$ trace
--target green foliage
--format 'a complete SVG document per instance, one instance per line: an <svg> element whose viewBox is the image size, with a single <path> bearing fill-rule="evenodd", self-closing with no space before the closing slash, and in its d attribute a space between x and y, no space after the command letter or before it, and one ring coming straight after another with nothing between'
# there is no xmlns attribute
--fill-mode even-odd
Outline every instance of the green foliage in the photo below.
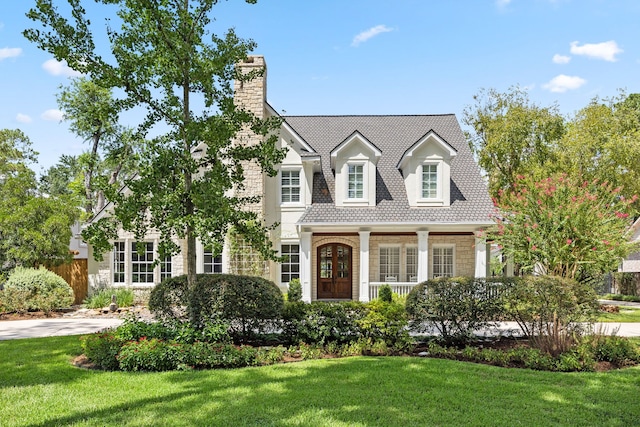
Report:
<svg viewBox="0 0 640 427"><path fill-rule="evenodd" d="M111 249L108 243L116 222L140 240L150 230L159 231L159 251L161 256L175 254L180 250L173 240L176 235L186 239L186 267L190 287L195 287L195 242L198 237L208 246L220 247L231 227L269 260L276 257L267 234L269 230L255 211L247 208L258 199L244 190L245 168L250 164L268 175L275 175L274 165L283 159L284 151L276 147L277 134L281 121L278 117L262 118L234 103L234 80L246 82L264 75L264 68L247 73L234 69L256 45L253 41L240 39L232 29L222 36L211 33L212 9L218 2L214 0L201 0L197 2L152 2L136 0L101 5L107 8L116 5L119 25L107 27L109 46L99 46L90 26L102 18L104 11L99 8L86 9L76 0L63 12L53 6L51 0L41 0L26 14L39 27L25 30L25 37L74 69L88 76L99 88L119 94L115 102L117 114L140 107L146 114L136 128L137 139L147 138L153 128L154 135L140 150L140 161L135 178L125 179L128 192L120 192L113 186L106 186L105 195L114 205L113 216L95 221L83 236L93 245L97 258ZM108 122L112 116L99 109L75 116ZM236 138L239 133L248 130L256 137L248 144L245 138ZM206 145L199 156L193 156L201 144ZM96 13L96 19L91 20L88 13Z"/></svg>
<svg viewBox="0 0 640 427"><path fill-rule="evenodd" d="M117 337L113 330L105 332L83 336L81 339L81 344L85 356L99 367L106 370L115 370L119 369L119 363L116 357L127 340Z"/></svg>
<svg viewBox="0 0 640 427"><path fill-rule="evenodd" d="M37 183L34 172L29 167L30 163L35 162L37 153L32 150L30 141L20 130L0 130L0 269L9 270L17 266L32 267L38 265L56 265L70 260L69 243L71 236L71 227L81 213L76 209L72 199L64 196L54 197L43 197L37 193Z"/></svg>
<svg viewBox="0 0 640 427"><path fill-rule="evenodd" d="M531 338L540 349L555 355L565 352L575 344L577 338L583 332L584 322L592 321L598 308L596 295L592 287L586 284L565 278L549 276L527 276L517 279L513 285L507 288L504 296L506 316L516 321L526 336Z"/></svg>
<svg viewBox="0 0 640 427"><path fill-rule="evenodd" d="M334 303L320 302L313 302L308 304L300 303L288 303L285 312L285 325L283 329L286 339L293 343L302 342L315 345L325 345L331 342L345 343L357 340L360 336L361 330L358 322L366 316L366 310L364 304L357 302L338 302Z"/></svg>
<svg viewBox="0 0 640 427"><path fill-rule="evenodd" d="M41 310L47 313L57 309L71 306L74 299L74 294L72 289L63 278L43 267L36 269L17 267L11 274L4 285L4 290L0 295L0 300L12 301L6 305L14 304L14 311ZM18 298L22 298L22 306L19 308ZM0 306L5 304L0 301Z"/></svg>
<svg viewBox="0 0 640 427"><path fill-rule="evenodd" d="M580 346L593 355L596 361L608 362L617 367L623 367L640 362L640 352L637 347L628 338L611 335L594 334L583 337Z"/></svg>
<svg viewBox="0 0 640 427"><path fill-rule="evenodd" d="M410 346L412 341L407 330L408 320L404 305L394 302L386 302L381 299L369 302L365 306L365 317L357 321L360 328L362 337L367 338L377 343L385 343L383 344L398 351L407 350ZM384 348L384 354L388 350Z"/></svg>
<svg viewBox="0 0 640 427"><path fill-rule="evenodd" d="M631 295L613 294L608 294L603 297L604 299L618 301L636 302L640 302L640 296Z"/></svg>
<svg viewBox="0 0 640 427"><path fill-rule="evenodd" d="M201 274L197 276L195 290L190 290L187 285L186 276L173 277L156 286L151 293L149 308L160 319L195 320L194 325L200 329L208 320L220 319L228 321L232 335L240 341L246 341L256 333L273 327L276 321L281 318L284 304L282 293L274 283L259 277L241 276L222 274Z"/></svg>
<svg viewBox="0 0 640 427"><path fill-rule="evenodd" d="M501 292L513 279L502 278L493 280L489 279L477 279L469 277L458 277L456 278L439 278L426 281L414 287L407 297L406 308L411 320L411 328L415 331L423 331L435 328L444 342L450 343L467 341L472 338L474 330L490 326L497 320L502 313L502 301L500 297Z"/></svg>
<svg viewBox="0 0 640 427"><path fill-rule="evenodd" d="M288 292L287 297L287 301L292 302L297 302L302 301L302 288L300 280L298 278L290 279Z"/></svg>
<svg viewBox="0 0 640 427"><path fill-rule="evenodd" d="M501 246L507 255L526 272L541 271L547 274L572 278L578 278L586 274L596 274L615 270L621 260L638 247L629 241L630 216L635 198L629 199L620 196L620 190L607 183L590 182L560 174L538 182L530 176L519 176L512 192L501 194L497 201L500 211L496 227L489 232L489 238Z"/></svg>
<svg viewBox="0 0 640 427"><path fill-rule="evenodd" d="M494 89L482 90L473 97L475 105L467 106L463 113L463 123L472 129L466 135L471 149L475 155L481 168L488 174L490 195L497 197L499 191L511 191L518 175L539 175L545 165L554 161L558 142L565 133L564 120L556 106L544 108L531 103L525 90L517 86L511 88L505 93L501 93Z"/></svg>
<svg viewBox="0 0 640 427"><path fill-rule="evenodd" d="M392 302L393 298L393 293L390 285L386 284L382 284L384 285L381 285L378 291L378 297L381 301L389 303Z"/></svg>
<svg viewBox="0 0 640 427"><path fill-rule="evenodd" d="M133 306L134 300L134 294L132 290L128 288L105 288L107 289L102 289L97 293L88 297L83 303L88 308L97 309L109 306L113 295L115 295L117 303L119 307L126 307Z"/></svg>
<svg viewBox="0 0 640 427"><path fill-rule="evenodd" d="M184 350L182 345L159 340L155 338L147 339L143 337L138 341L130 341L125 343L120 350L116 358L119 364L119 368L124 371L162 371L175 370L179 366L183 359L182 355Z"/></svg>
<svg viewBox="0 0 640 427"><path fill-rule="evenodd" d="M620 294L625 295L634 296L638 296L638 292L640 288L640 274L636 273L624 272L613 273L613 279L616 286Z"/></svg>

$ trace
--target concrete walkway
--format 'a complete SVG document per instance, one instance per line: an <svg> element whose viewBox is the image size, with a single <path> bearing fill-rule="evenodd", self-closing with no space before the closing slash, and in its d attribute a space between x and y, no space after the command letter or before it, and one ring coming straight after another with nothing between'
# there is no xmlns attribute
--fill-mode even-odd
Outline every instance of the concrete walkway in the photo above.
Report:
<svg viewBox="0 0 640 427"><path fill-rule="evenodd" d="M25 338L48 337L56 336L79 335L94 333L112 327L119 326L123 321L117 318L53 318L51 319L38 319L26 320L0 321L0 340L5 340Z"/></svg>

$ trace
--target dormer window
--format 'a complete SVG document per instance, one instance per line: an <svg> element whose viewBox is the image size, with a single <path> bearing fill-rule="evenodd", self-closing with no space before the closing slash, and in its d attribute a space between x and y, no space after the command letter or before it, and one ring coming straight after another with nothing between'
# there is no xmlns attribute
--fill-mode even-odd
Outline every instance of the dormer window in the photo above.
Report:
<svg viewBox="0 0 640 427"><path fill-rule="evenodd" d="M422 199L438 199L438 187L439 183L438 176L438 164L424 164L422 167Z"/></svg>
<svg viewBox="0 0 640 427"><path fill-rule="evenodd" d="M403 155L397 166L404 178L409 205L413 207L445 207L450 206L450 187L451 161L457 154L456 150L448 143L434 132L430 131L410 147Z"/></svg>
<svg viewBox="0 0 640 427"><path fill-rule="evenodd" d="M281 203L300 203L300 196L301 192L300 183L300 170L282 170L281 173Z"/></svg>
<svg viewBox="0 0 640 427"><path fill-rule="evenodd" d="M348 188L347 197L350 199L364 199L364 164L348 164Z"/></svg>

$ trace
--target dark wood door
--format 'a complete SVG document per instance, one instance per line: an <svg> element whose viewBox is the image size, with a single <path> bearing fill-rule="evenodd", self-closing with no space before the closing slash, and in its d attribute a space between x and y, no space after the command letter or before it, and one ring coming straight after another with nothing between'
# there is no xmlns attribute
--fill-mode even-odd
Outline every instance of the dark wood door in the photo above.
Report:
<svg viewBox="0 0 640 427"><path fill-rule="evenodd" d="M351 247L335 243L324 245L319 247L317 256L318 286L317 299L352 299L352 252Z"/></svg>

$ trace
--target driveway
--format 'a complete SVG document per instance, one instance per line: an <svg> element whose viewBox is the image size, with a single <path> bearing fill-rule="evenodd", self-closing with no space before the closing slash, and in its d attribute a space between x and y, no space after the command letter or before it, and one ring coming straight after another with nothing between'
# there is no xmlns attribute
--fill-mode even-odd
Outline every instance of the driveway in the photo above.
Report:
<svg viewBox="0 0 640 427"><path fill-rule="evenodd" d="M17 320L11 321L0 321L0 340L58 336L90 334L96 332L112 327L119 326L124 320L116 318L53 318L51 319Z"/></svg>

